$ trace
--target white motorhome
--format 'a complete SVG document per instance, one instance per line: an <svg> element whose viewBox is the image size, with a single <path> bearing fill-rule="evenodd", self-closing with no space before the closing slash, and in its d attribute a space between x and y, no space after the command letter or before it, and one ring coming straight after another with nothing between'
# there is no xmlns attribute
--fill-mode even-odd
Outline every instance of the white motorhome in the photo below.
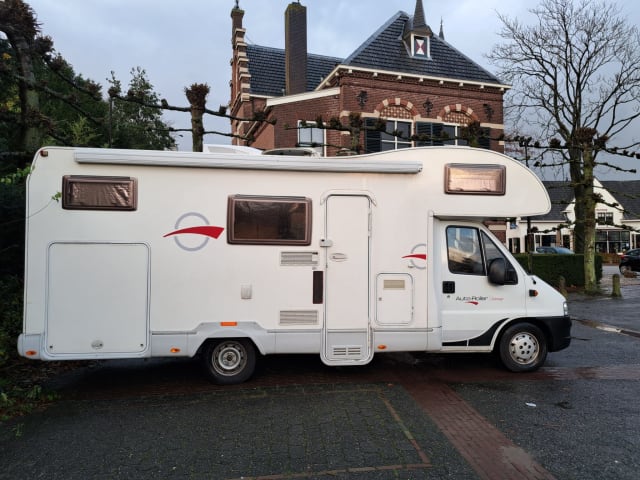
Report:
<svg viewBox="0 0 640 480"><path fill-rule="evenodd" d="M428 147L357 156L331 158L249 153L199 153L47 147L37 152L27 186L25 303L23 332L17 341L20 354L31 359L60 360L201 356L213 382L236 383L251 377L258 354L318 354L327 365L361 365L370 362L375 353L405 351L440 352L498 352L505 366L514 371L533 371L544 363L547 353L568 347L571 325L564 296L538 278L527 273L483 224L483 220L545 214L551 207L547 193L537 176L513 159L491 151L461 147Z"/></svg>

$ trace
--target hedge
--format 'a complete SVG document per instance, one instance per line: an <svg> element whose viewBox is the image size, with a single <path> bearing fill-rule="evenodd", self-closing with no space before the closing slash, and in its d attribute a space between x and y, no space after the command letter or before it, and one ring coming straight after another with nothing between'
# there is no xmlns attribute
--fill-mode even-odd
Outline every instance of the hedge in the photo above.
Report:
<svg viewBox="0 0 640 480"><path fill-rule="evenodd" d="M513 255L526 271L539 277L552 286L559 287L559 276L565 277L566 286L582 287L585 285L584 274L584 254L517 254ZM596 255L595 260L596 278L598 282L602 277L602 268L603 260L600 255Z"/></svg>

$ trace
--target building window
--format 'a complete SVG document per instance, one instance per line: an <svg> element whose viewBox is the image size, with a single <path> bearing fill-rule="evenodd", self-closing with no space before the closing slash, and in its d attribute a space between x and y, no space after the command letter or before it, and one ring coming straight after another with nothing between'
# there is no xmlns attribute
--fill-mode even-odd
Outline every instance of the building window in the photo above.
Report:
<svg viewBox="0 0 640 480"><path fill-rule="evenodd" d="M381 151L386 151L404 148L409 148L412 146L411 135L411 130L412 126L411 122L395 120L388 120L386 123L386 127L385 132L381 132L380 142L381 140Z"/></svg>
<svg viewBox="0 0 640 480"><path fill-rule="evenodd" d="M597 213L596 211L596 219L598 224L605 225L613 225L613 212L602 211L598 211Z"/></svg>
<svg viewBox="0 0 640 480"><path fill-rule="evenodd" d="M396 120L387 120L385 133L375 129L377 118L365 118L365 152L370 153L412 147L454 145L461 146L468 145L467 140L460 138L462 126L450 124L427 122L411 122ZM478 148L490 149L489 129L485 129L484 134L478 140ZM401 136L395 136L391 134L395 132Z"/></svg>
<svg viewBox="0 0 640 480"><path fill-rule="evenodd" d="M325 130L317 127L315 122L306 122L298 121L298 147L309 147L315 149L321 157L324 153L325 137Z"/></svg>
<svg viewBox="0 0 640 480"><path fill-rule="evenodd" d="M455 127L438 123L418 122L416 125L416 134L417 138L415 147L428 146L454 145Z"/></svg>
<svg viewBox="0 0 640 480"><path fill-rule="evenodd" d="M427 36L420 36L412 35L412 56L426 59L430 58L430 38Z"/></svg>
<svg viewBox="0 0 640 480"><path fill-rule="evenodd" d="M545 247L550 246L557 246L557 238L555 234L535 234L535 246L541 246Z"/></svg>
<svg viewBox="0 0 640 480"><path fill-rule="evenodd" d="M622 252L629 249L631 239L630 232L626 230L596 230L596 252L601 253L615 253Z"/></svg>
<svg viewBox="0 0 640 480"><path fill-rule="evenodd" d="M303 197L279 197L234 195L228 198L228 242L232 244L277 245L309 245L311 241L311 200Z"/></svg>
<svg viewBox="0 0 640 480"><path fill-rule="evenodd" d="M452 145L465 146L469 144L466 139L461 138L463 126L459 125L425 122L416 122L416 146L433 146ZM482 134L477 140L479 148L490 149L490 128L482 129Z"/></svg>

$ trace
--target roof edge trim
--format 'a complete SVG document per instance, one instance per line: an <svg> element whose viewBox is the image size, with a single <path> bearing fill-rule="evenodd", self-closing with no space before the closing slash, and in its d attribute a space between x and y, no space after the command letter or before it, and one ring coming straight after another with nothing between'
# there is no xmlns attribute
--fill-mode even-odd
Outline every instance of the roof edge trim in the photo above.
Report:
<svg viewBox="0 0 640 480"><path fill-rule="evenodd" d="M438 77L426 75L419 75L402 72L373 69L340 64L336 66L324 80L316 87L316 91L323 89L333 77L334 77L341 71L357 71L371 73L377 75L383 74L397 77L401 76L404 78L415 78L425 80L436 81L446 83L451 83L469 85L475 85L481 88L496 88L504 90L512 89L511 85L496 83L482 82L470 80L444 77Z"/></svg>
<svg viewBox="0 0 640 480"><path fill-rule="evenodd" d="M308 100L323 98L329 96L337 95L341 92L339 86L327 89L290 95L286 95L281 97L267 97L267 107Z"/></svg>

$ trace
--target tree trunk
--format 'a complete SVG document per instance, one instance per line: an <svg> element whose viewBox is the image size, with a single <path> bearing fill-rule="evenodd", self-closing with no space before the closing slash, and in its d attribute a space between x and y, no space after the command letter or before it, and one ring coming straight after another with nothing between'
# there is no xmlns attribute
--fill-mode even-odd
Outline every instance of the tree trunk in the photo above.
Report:
<svg viewBox="0 0 640 480"><path fill-rule="evenodd" d="M581 151L577 149L571 149L569 153L570 157L570 176L575 200L574 207L575 218L574 233L574 251L577 253L584 253L585 229L585 225L584 221L585 217L584 205L585 189L585 185L584 176L582 168L582 158Z"/></svg>
<svg viewBox="0 0 640 480"><path fill-rule="evenodd" d="M591 145L583 147L583 166L584 188L584 251L584 263L585 293L594 294L599 292L595 272L595 249L596 227L596 197L594 194L594 179L593 174L594 166L593 149Z"/></svg>
<svg viewBox="0 0 640 480"><path fill-rule="evenodd" d="M192 150L195 152L203 152L203 138L205 130L204 131L203 117L206 105L206 98L209 92L209 87L205 84L192 84L189 88L185 88L185 94L190 104L191 110L192 140Z"/></svg>
<svg viewBox="0 0 640 480"><path fill-rule="evenodd" d="M191 111L192 140L192 151L197 152L203 152L203 139L204 133L203 116L204 110L192 106Z"/></svg>

